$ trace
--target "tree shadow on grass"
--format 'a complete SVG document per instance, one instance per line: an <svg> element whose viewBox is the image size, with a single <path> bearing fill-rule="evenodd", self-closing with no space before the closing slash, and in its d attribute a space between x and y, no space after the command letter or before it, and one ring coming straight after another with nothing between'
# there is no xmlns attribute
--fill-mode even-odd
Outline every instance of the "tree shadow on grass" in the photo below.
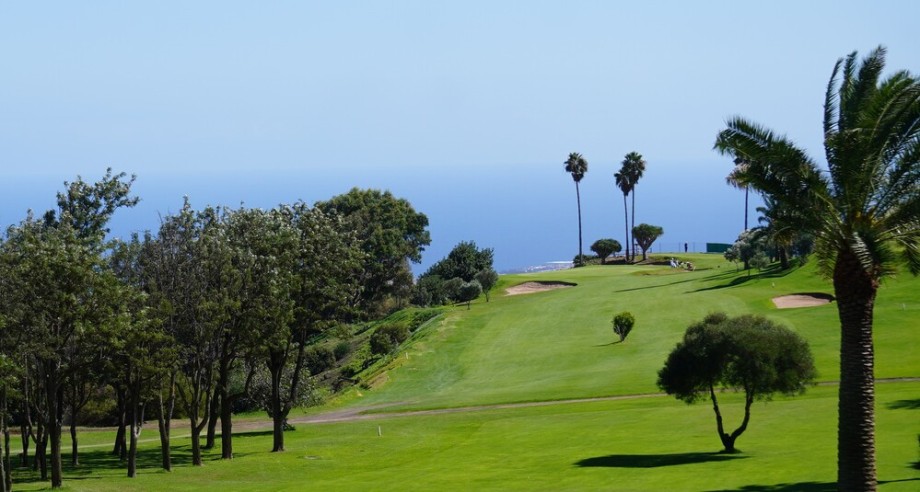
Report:
<svg viewBox="0 0 920 492"><path fill-rule="evenodd" d="M712 462L716 462L748 458L740 455L714 452L702 453L691 453L655 454L644 455L640 454L619 454L597 457L587 458L574 463L579 467L601 467L624 468L650 468Z"/></svg>
<svg viewBox="0 0 920 492"><path fill-rule="evenodd" d="M595 347L605 347L614 345L624 342L621 340L617 340L610 343L598 345L593 346Z"/></svg>
<svg viewBox="0 0 920 492"><path fill-rule="evenodd" d="M98 449L90 451L80 451L80 463L77 467L70 464L70 456L67 452L61 456L64 461L63 472L63 478L65 483L69 480L104 479L110 478L115 474L122 474L127 475L127 461L111 454L109 449ZM136 463L138 475L146 471L162 469L162 460L159 447L138 450ZM39 473L19 468L14 477L14 483L36 483L50 481L41 479ZM178 447L173 447L172 454L173 467L191 464L191 450Z"/></svg>
<svg viewBox="0 0 920 492"><path fill-rule="evenodd" d="M720 489L708 492L810 492L834 492L838 490L836 482L800 482L796 483L787 483L767 485L749 485L736 489ZM910 479L888 480L879 480L877 484L882 485L892 483L920 481L920 478L908 478Z"/></svg>
<svg viewBox="0 0 920 492"><path fill-rule="evenodd" d="M727 283L698 289L688 292L692 293L709 291L735 287L756 279L764 279L781 278L786 276L796 270L795 268L790 268L786 270L782 270L779 266L773 266L756 274L740 277L736 277Z"/></svg>
<svg viewBox="0 0 920 492"><path fill-rule="evenodd" d="M912 399L910 400L899 400L891 402L887 405L888 409L908 409L913 410L920 409L920 399Z"/></svg>

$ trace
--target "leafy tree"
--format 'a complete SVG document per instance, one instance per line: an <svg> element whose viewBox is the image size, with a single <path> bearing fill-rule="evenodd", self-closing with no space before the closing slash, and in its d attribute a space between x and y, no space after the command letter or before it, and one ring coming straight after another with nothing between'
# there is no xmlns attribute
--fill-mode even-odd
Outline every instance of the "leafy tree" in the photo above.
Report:
<svg viewBox="0 0 920 492"><path fill-rule="evenodd" d="M635 317L629 312L621 312L614 317L612 321L614 333L618 335L620 342L624 341L632 329L635 323Z"/></svg>
<svg viewBox="0 0 920 492"><path fill-rule="evenodd" d="M118 208L135 204L137 200L129 197L131 181L124 181L125 174L112 175L110 169L102 180L92 185L79 180L66 184L67 192L58 194L58 209L47 212L40 221L30 215L16 227L8 229L5 258L10 262L6 270L12 288L7 301L14 306L16 319L12 320L22 332L23 352L27 355L36 380L41 380L42 402L41 418L50 446L51 485L54 489L62 486L61 436L65 403L64 392L73 361L72 354L80 351L83 343L96 327L108 322L111 314L112 288L117 284L104 261L106 223Z"/></svg>
<svg viewBox="0 0 920 492"><path fill-rule="evenodd" d="M751 267L756 268L759 272L766 268L770 265L770 260L768 256L762 251L757 251L750 261Z"/></svg>
<svg viewBox="0 0 920 492"><path fill-rule="evenodd" d="M474 241L460 241L450 252L448 256L432 265L421 277L435 275L448 279L457 277L466 282L473 280L478 272L492 268L494 252L492 248L479 249Z"/></svg>
<svg viewBox="0 0 920 492"><path fill-rule="evenodd" d="M735 440L745 431L750 419L750 410L754 400L768 400L775 392L791 395L803 393L806 387L816 376L812 355L806 341L796 333L761 316L746 315L730 319L724 313L714 313L688 328L683 338L668 356L664 366L658 373L658 386L664 391L689 404L697 402L708 396L712 403L720 439L726 452L735 452ZM725 429L715 390L717 386L743 391L745 395L744 416L741 425L729 434Z"/></svg>
<svg viewBox="0 0 920 492"><path fill-rule="evenodd" d="M647 251L658 237L659 237L664 233L663 228L643 223L633 228L633 236L636 242L642 250L643 260L644 262L647 258Z"/></svg>
<svg viewBox="0 0 920 492"><path fill-rule="evenodd" d="M582 229L579 184L588 170L588 163L580 153L572 152L569 155L565 163L565 171L570 173L575 184L576 190L578 214L579 242L578 259L583 258L582 241ZM581 266L577 264L575 266Z"/></svg>
<svg viewBox="0 0 920 492"><path fill-rule="evenodd" d="M610 255L618 252L622 250L621 244L617 241L613 239L599 239L592 244L590 248L601 259L601 263L605 265L606 258Z"/></svg>
<svg viewBox="0 0 920 492"><path fill-rule="evenodd" d="M498 281L499 277L498 273L490 267L479 271L475 276L475 280L478 281L481 286L482 291L485 295L488 303L490 299L490 291Z"/></svg>
<svg viewBox="0 0 920 492"><path fill-rule="evenodd" d="M750 163L742 178L753 187L787 207L805 212L796 225L804 232L814 233L820 269L833 280L841 328L841 367L839 391L838 451L838 487L844 490L874 490L877 486L874 437L874 356L872 336L874 300L882 278L894 272L900 258L914 275L920 273L920 188L916 187L920 169L920 79L903 70L881 79L886 50L880 46L859 62L856 51L836 62L825 93L823 126L825 153L829 172L825 174L806 153L784 137L738 116L729 120L726 129L719 133L715 146L719 151L748 159Z"/></svg>
<svg viewBox="0 0 920 492"><path fill-rule="evenodd" d="M622 170L626 173L630 186L630 190L632 193L632 200L631 211L632 215L631 224L633 229L635 229L635 188L639 181L643 176L645 169L646 163L638 152L629 152L625 157L622 163ZM634 241L637 242L638 240L633 232ZM633 249L633 259L635 255L635 246Z"/></svg>
<svg viewBox="0 0 920 492"><path fill-rule="evenodd" d="M446 280L441 285L442 291L446 299L451 301L455 301L459 298L460 294L460 290L464 283L462 279L457 277Z"/></svg>
<svg viewBox="0 0 920 492"><path fill-rule="evenodd" d="M371 353L377 355L384 355L392 352L403 342L409 338L409 328L403 323L390 323L379 327L374 332L370 338L370 343Z"/></svg>
<svg viewBox="0 0 920 492"><path fill-rule="evenodd" d="M457 300L459 302L466 302L469 310L473 299L474 301L482 292L482 285L475 279L469 282L464 282L459 289Z"/></svg>
<svg viewBox="0 0 920 492"><path fill-rule="evenodd" d="M362 266L361 288L352 293L354 301L367 313L379 311L385 299L406 287L411 287L412 277L405 274L407 270L407 261L417 263L421 261L421 253L431 240L428 230L428 219L424 214L416 212L407 200L394 197L389 191L353 189L347 193L334 197L328 201L316 203L316 207L326 214L339 217L343 232L355 232L361 248L365 255Z"/></svg>

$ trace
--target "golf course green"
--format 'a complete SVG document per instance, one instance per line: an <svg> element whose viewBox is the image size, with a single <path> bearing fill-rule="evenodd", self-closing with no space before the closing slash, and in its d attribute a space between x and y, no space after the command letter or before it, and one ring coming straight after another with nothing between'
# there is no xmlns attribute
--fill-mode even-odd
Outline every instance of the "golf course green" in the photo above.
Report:
<svg viewBox="0 0 920 492"><path fill-rule="evenodd" d="M470 306L451 307L416 330L396 353L358 376L361 383L319 407L291 416L296 429L287 433L285 453L271 453L271 422L262 414L243 415L236 423L235 459L221 461L219 448L205 453L205 466L191 467L187 429L174 429L174 471L161 471L155 422L149 423L142 437L138 478L126 479L123 465L109 453L114 434L106 429L81 433L81 467L64 466L65 490L662 490L813 491L836 490L836 445L839 324L836 303L779 310L771 299L788 294L834 293L829 281L817 275L813 262L792 270L741 271L718 255L681 255L696 265L695 272L662 265L604 265L544 273L503 275L487 303L483 295ZM802 395L754 403L749 429L736 441L741 453L722 455L709 400L690 406L659 392L656 373L687 327L712 312L763 314L801 334L811 345L818 373L817 384ZM881 491L920 490L920 280L906 273L884 281L875 308L877 464ZM727 389L719 398L728 428L739 425L743 409L743 397ZM561 281L574 286L519 295L506 295L506 289L530 281ZM611 318L624 310L634 314L637 324L623 343L612 331ZM31 472L16 469L13 490L37 490L48 485Z"/></svg>

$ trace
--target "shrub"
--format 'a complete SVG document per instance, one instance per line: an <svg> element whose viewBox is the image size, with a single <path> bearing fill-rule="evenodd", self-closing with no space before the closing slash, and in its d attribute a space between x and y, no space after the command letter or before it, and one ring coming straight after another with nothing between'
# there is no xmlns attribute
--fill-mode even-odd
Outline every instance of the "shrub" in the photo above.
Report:
<svg viewBox="0 0 920 492"><path fill-rule="evenodd" d="M634 316L628 312L621 312L612 319L614 333L618 335L621 342L624 341L633 328L635 321Z"/></svg>
<svg viewBox="0 0 920 492"><path fill-rule="evenodd" d="M305 360L306 366L309 370L311 375L317 375L333 367L335 364L336 359L332 350L323 346L315 346L307 349L305 353Z"/></svg>
<svg viewBox="0 0 920 492"><path fill-rule="evenodd" d="M344 340L337 343L333 349L333 353L336 360L341 360L348 355L351 351L351 346L349 342Z"/></svg>
<svg viewBox="0 0 920 492"><path fill-rule="evenodd" d="M409 335L408 327L403 323L393 323L383 325L376 329L370 338L370 345L371 353L375 355L382 355L387 354L395 350L399 344L406 340Z"/></svg>

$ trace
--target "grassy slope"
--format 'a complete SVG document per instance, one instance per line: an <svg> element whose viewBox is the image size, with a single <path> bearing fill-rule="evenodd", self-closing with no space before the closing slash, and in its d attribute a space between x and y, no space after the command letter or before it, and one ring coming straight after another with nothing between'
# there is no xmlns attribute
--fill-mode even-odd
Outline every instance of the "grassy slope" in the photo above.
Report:
<svg viewBox="0 0 920 492"><path fill-rule="evenodd" d="M832 490L835 473L836 386L820 386L799 397L755 405L752 423L737 445L746 453L731 458L711 453L720 449L710 408L704 404L689 407L668 397L658 397L410 417L338 424L302 425L287 435L287 453L270 454L270 433L250 433L236 440L237 458L231 462L211 461L199 470L188 466L187 440L176 438L178 466L171 475L159 471L156 442L145 443L140 476L131 482L103 447L86 449L82 470L65 470L65 485L76 490L180 489L343 490L521 489L536 490ZM470 311L460 307L418 334L407 358L398 356L372 389L351 395L355 405L400 402L403 409L655 392L655 372L689 323L714 310L763 313L787 323L810 339L823 381L836 379L837 326L835 305L779 311L768 300L776 294L832 290L808 268L781 277L748 279L718 258L701 256L692 260L705 270L689 273L656 267L596 267L545 274L506 276L498 288L533 279L575 281L578 287L524 296L493 295L492 303L477 302ZM878 460L882 490L916 490L920 484L920 472L910 466L918 460L917 436L920 431L920 382L885 383L878 386ZM879 296L876 321L878 377L920 376L918 280L904 277L887 282ZM619 310L631 310L638 324L626 342L615 345L609 319ZM736 424L740 408L727 393L726 419ZM26 473L17 476L17 490L40 488L43 483L25 483ZM104 434L83 440L105 442Z"/></svg>

